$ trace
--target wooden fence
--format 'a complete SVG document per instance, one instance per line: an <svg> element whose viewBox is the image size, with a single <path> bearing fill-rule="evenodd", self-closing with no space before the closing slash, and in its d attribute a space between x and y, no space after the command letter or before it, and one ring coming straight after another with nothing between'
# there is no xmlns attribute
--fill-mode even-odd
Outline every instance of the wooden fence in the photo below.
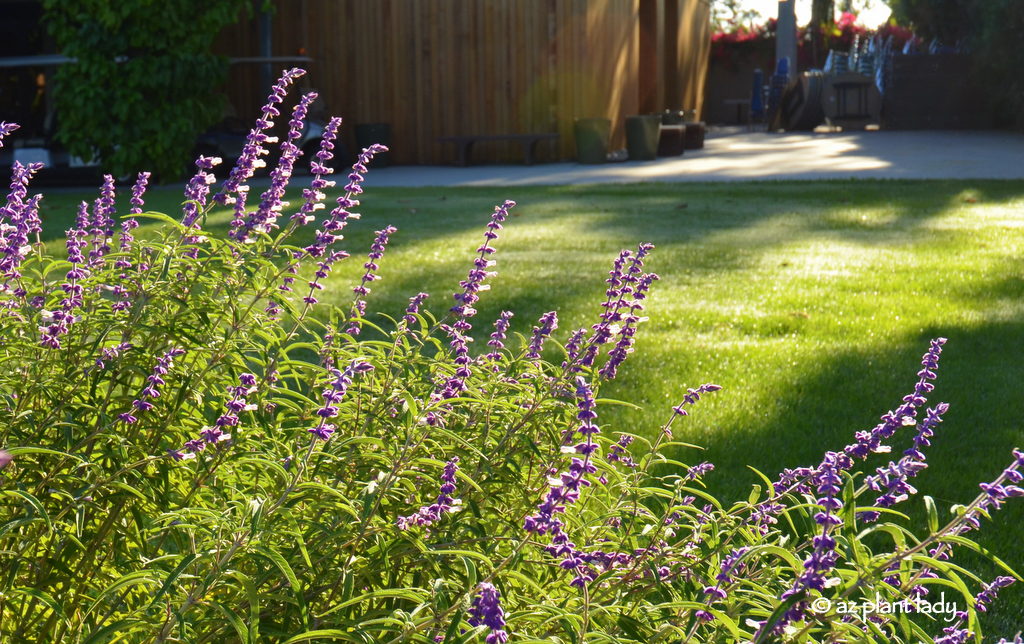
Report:
<svg viewBox="0 0 1024 644"><path fill-rule="evenodd" d="M241 22L223 34L217 50L229 56L286 55L304 54L312 58L307 83L320 92L326 113L344 116L343 139L352 142L352 124L385 122L391 125L393 163L443 163L451 160L455 151L436 141L444 135L559 132L559 144L541 144L540 160L571 158L575 155L572 129L575 118L604 117L613 122L612 148L624 146L623 117L641 110L696 108L701 102L709 39L707 0L278 0L271 20L272 50L260 49L258 17ZM266 91L256 65L235 65L227 90L241 117L251 117ZM473 159L494 161L520 159L518 148L499 143L478 144ZM641 101L641 83L648 97Z"/></svg>

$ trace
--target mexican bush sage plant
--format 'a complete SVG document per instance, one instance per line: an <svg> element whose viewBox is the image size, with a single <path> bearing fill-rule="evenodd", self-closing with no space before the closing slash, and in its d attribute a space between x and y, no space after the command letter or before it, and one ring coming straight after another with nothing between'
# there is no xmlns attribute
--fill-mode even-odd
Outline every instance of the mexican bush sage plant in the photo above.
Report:
<svg viewBox="0 0 1024 644"><path fill-rule="evenodd" d="M387 245L402 233L380 221L360 278L332 308L319 301L332 267L350 256L342 232L358 222L363 178L377 145L363 151L342 187L335 188L332 148L340 120L332 120L296 207L282 201L302 159L292 142L313 99L307 95L292 109L277 168L258 200L250 198L248 181L273 142L269 132L301 70L288 70L275 86L241 158L222 185L212 185L216 159L200 158L180 215L145 211L146 173L131 188L129 212L118 222L114 182L107 179L95 204L83 203L62 257L49 256L38 239L40 195L28 195L37 166L16 164L0 218L0 415L0 641L21 642L509 642L981 642L979 618L1019 576L997 559L977 574L956 560L961 551L982 551L969 537L998 521L998 510L1024 493L1024 453L1014 450L942 525L936 505L926 496L927 526L910 525L897 508L916 501L914 482L951 411L945 403L931 401L945 339L928 346L910 393L874 427L859 431L814 462L769 477L742 502L722 504L701 483L714 464L678 457L691 452L672 436L708 395L741 395L710 383L682 389L663 426L636 433L602 423L601 387L629 365L656 275L647 269L658 250L644 242L612 259L603 302L594 301L594 323L561 336L556 310L522 322L509 311L478 323L475 309L499 266L504 223L515 202L503 201L481 223L482 241L446 294L416 292L392 323L367 313L378 281L389 279ZM936 596L952 597L956 612L943 622L922 607ZM232 219L226 237L212 233L207 219L216 208ZM902 610L852 610L869 602ZM141 240L132 235L140 221L152 224Z"/></svg>

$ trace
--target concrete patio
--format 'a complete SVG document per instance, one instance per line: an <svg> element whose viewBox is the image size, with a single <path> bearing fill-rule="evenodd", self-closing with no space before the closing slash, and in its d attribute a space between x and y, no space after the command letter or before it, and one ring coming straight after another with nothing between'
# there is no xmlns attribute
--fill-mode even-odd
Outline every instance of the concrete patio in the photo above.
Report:
<svg viewBox="0 0 1024 644"><path fill-rule="evenodd" d="M482 165L466 167L430 166L396 166L372 170L367 176L366 186L472 186L545 185L602 183L842 179L853 178L890 179L1024 179L1024 134L996 131L872 131L812 133L767 133L738 128L711 129L702 150L687 150L683 156L595 165L560 163L533 165Z"/></svg>

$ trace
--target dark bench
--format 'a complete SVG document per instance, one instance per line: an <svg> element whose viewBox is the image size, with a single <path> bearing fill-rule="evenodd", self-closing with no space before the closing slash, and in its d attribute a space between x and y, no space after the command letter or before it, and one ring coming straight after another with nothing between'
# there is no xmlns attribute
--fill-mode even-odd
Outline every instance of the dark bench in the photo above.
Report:
<svg viewBox="0 0 1024 644"><path fill-rule="evenodd" d="M518 141L522 145L525 165L530 165L534 164L536 145L541 141L558 139L558 133L540 133L538 134L515 134L493 135L464 135L439 137L438 142L454 142L457 152L456 164L460 166L466 166L469 161L473 144L479 141Z"/></svg>

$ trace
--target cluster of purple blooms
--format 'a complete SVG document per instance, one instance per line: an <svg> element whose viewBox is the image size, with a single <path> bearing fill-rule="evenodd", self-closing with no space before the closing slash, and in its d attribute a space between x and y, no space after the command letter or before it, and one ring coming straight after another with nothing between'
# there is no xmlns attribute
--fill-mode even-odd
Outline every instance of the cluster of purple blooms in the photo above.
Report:
<svg viewBox="0 0 1024 644"><path fill-rule="evenodd" d="M733 549L722 560L720 564L720 571L716 576L716 582L714 586L705 586L703 590L709 604L725 600L728 596L727 589L733 582L735 576L743 570L742 559L751 548L747 546ZM714 615L706 610L697 610L695 615L699 621L709 622L714 620Z"/></svg>
<svg viewBox="0 0 1024 644"><path fill-rule="evenodd" d="M565 513L567 505L575 503L579 499L581 488L590 486L591 482L585 477L596 472L597 468L591 462L592 456L599 448L593 437L601 431L594 422L597 416L594 410L596 405L592 390L583 377L578 375L576 383L577 419L580 423L576 430L582 437L582 441L571 448L578 456L573 458L568 469L550 480L550 486L542 503L537 506L537 513L525 519L524 530L537 535L550 535L550 544L544 548L550 554L561 558L560 567L575 573L570 585L581 588L594 579L594 571L590 566L585 553L577 549L564 529L565 525L558 515Z"/></svg>
<svg viewBox="0 0 1024 644"><path fill-rule="evenodd" d="M122 342L117 345L110 347L103 348L101 351L101 356L95 359L95 366L103 370L106 366L106 361L115 360L120 357L121 354L132 349L133 345L128 342Z"/></svg>
<svg viewBox="0 0 1024 644"><path fill-rule="evenodd" d="M944 635L935 639L933 644L964 644L974 638L974 633L962 625L968 621L968 613L964 611L957 611L955 623L943 629ZM1006 576L1000 576L988 584L984 584L982 590L974 597L974 609L979 612L987 612L989 605L994 602L999 590L1008 586L1015 582L1014 578ZM1014 642L1020 642L1020 635L1014 638ZM1006 639L1001 639L999 643L1005 643Z"/></svg>
<svg viewBox="0 0 1024 644"><path fill-rule="evenodd" d="M539 360L544 341L558 328L557 312L551 311L542 315L539 320L539 326L535 326L533 329L531 340L528 346L526 358L532 360Z"/></svg>
<svg viewBox="0 0 1024 644"><path fill-rule="evenodd" d="M370 293L370 288L366 285L381 278L374 272L380 269L378 262L383 256L390 237L397 229L393 226L388 226L383 229L375 232L375 238L371 245L367 260L363 266L365 270L359 284L352 289L357 297L350 316L349 327L346 332L352 335L358 335L361 330L361 321L365 315L366 302L362 298Z"/></svg>
<svg viewBox="0 0 1024 644"><path fill-rule="evenodd" d="M317 425L308 430L317 440L326 441L334 434L336 426L328 422L339 414L339 404L346 394L353 381L354 375L367 373L373 370L373 366L365 361L353 360L343 371L331 368L333 379L321 392L324 403L316 413L320 419Z"/></svg>
<svg viewBox="0 0 1024 644"><path fill-rule="evenodd" d="M285 71L272 88L268 101L262 108L261 115L247 137L242 153L224 183L220 192L215 196L215 200L224 205L235 203L238 198L244 203L249 187L245 184L258 168L265 167L266 163L261 157L269 155L266 144L275 142L274 138L265 133L274 125L273 118L281 115L278 107L284 100L290 85L298 78L305 74L304 70L293 68ZM241 241L245 240L243 235L244 225L235 226L233 221L232 237Z"/></svg>
<svg viewBox="0 0 1024 644"><path fill-rule="evenodd" d="M593 326L594 333L586 344L586 351L580 357L577 348L573 342L573 351L569 351L569 361L572 371L579 371L582 366L593 366L601 347L618 334L618 338L606 364L601 369L600 374L607 379L614 378L618 367L631 351L637 325L644 320L638 314L643 308L643 301L653 281L659 279L656 274L643 272L644 259L654 247L653 243L640 244L635 254L624 249L615 261L607 279L606 299L603 303L599 322Z"/></svg>
<svg viewBox="0 0 1024 644"><path fill-rule="evenodd" d="M929 440L934 434L934 427L942 421L941 417L948 410L949 404L941 403L933 409L928 409L926 419L920 423L914 439L914 445L906 450L898 463L890 461L888 465L876 469L876 474L865 478L865 483L869 488L882 494L875 499L874 504L879 507L887 508L905 500L918 491L908 481L928 466L922 449L931 445ZM859 519L866 522L873 522L878 520L880 513L876 511L865 511L857 514Z"/></svg>
<svg viewBox="0 0 1024 644"><path fill-rule="evenodd" d="M269 187L261 194L261 200L256 210L250 213L243 226L235 231L234 237L242 241L248 240L253 233L268 233L277 228L277 221L281 211L289 204L283 199L296 162L301 154L301 150L294 144L301 136L309 106L317 97L317 93L312 92L302 95L297 105L293 108L292 117L289 121L289 129L280 147L280 160L271 172Z"/></svg>
<svg viewBox="0 0 1024 644"><path fill-rule="evenodd" d="M143 389L138 398L132 402L133 412L122 412L117 418L124 423L131 424L138 422L138 417L134 413L144 413L153 409L154 405L151 401L160 396L160 387L167 383L163 379L173 365L174 358L184 355L186 351L180 348L172 348L164 353L158 360L151 373L147 378L147 386Z"/></svg>
<svg viewBox="0 0 1024 644"><path fill-rule="evenodd" d="M15 161L7 202L0 207L0 289L0 293L10 293L19 299L25 297L27 293L18 283L21 277L20 266L31 249L30 239L41 231L39 208L40 194L28 198L27 187L34 174L42 168L42 164L32 163L25 165ZM0 135L4 135L17 127L12 124L0 123ZM8 307L14 308L16 300L11 300L5 303ZM2 146L2 136L0 136L0 146Z"/></svg>
<svg viewBox="0 0 1024 644"><path fill-rule="evenodd" d="M333 158L334 142L342 121L340 117L332 117L324 128L319 149L310 163L310 171L314 176L309 186L303 189L303 204L297 212L291 218L297 225L301 226L312 222L315 218L314 212L324 208L323 200L327 197L323 191L335 185L335 181L324 178L335 171L328 164Z"/></svg>
<svg viewBox="0 0 1024 644"><path fill-rule="evenodd" d="M416 315L420 312L420 308L424 300L429 297L429 293L420 292L410 298L409 303L404 313L403 320L408 327L416 323Z"/></svg>
<svg viewBox="0 0 1024 644"><path fill-rule="evenodd" d="M471 374L470 365L472 361L469 355L469 343L472 339L467 335L473 326L468 320L477 313L473 305L480 299L478 293L490 289L484 281L497 273L487 270L496 263L488 257L496 251L490 244L499 237L497 231L502 230L502 223L507 219L510 209L516 205L512 200L506 200L502 205L496 206L484 234L485 241L477 250L478 255L474 260L474 266L468 273L467 278L458 284L463 290L452 295L456 303L449 311L457 318L452 325L441 325L449 338L454 357L455 371L445 382L440 391L435 394L435 398L445 400L457 397L465 390L466 382Z"/></svg>
<svg viewBox="0 0 1024 644"><path fill-rule="evenodd" d="M397 517L396 524L401 530L407 530L414 526L423 527L428 527L439 521L443 514L453 512L461 502L453 497L456 491L456 477L458 470L459 457L454 456L445 465L440 479L441 483L438 497L432 504L423 506L413 515Z"/></svg>
<svg viewBox="0 0 1024 644"><path fill-rule="evenodd" d="M468 623L473 626L485 626L491 630L485 638L486 644L503 644L508 641L508 635L505 629L504 612L500 604L500 593L492 584L485 582L479 585L478 592L474 597L469 612Z"/></svg>
<svg viewBox="0 0 1024 644"><path fill-rule="evenodd" d="M485 355L486 359L493 362L499 360L501 355L499 351L505 348L505 342L510 325L510 320L514 314L510 311L502 311L494 323L495 331L490 334L490 338L487 343L487 346L491 347L491 351Z"/></svg>

